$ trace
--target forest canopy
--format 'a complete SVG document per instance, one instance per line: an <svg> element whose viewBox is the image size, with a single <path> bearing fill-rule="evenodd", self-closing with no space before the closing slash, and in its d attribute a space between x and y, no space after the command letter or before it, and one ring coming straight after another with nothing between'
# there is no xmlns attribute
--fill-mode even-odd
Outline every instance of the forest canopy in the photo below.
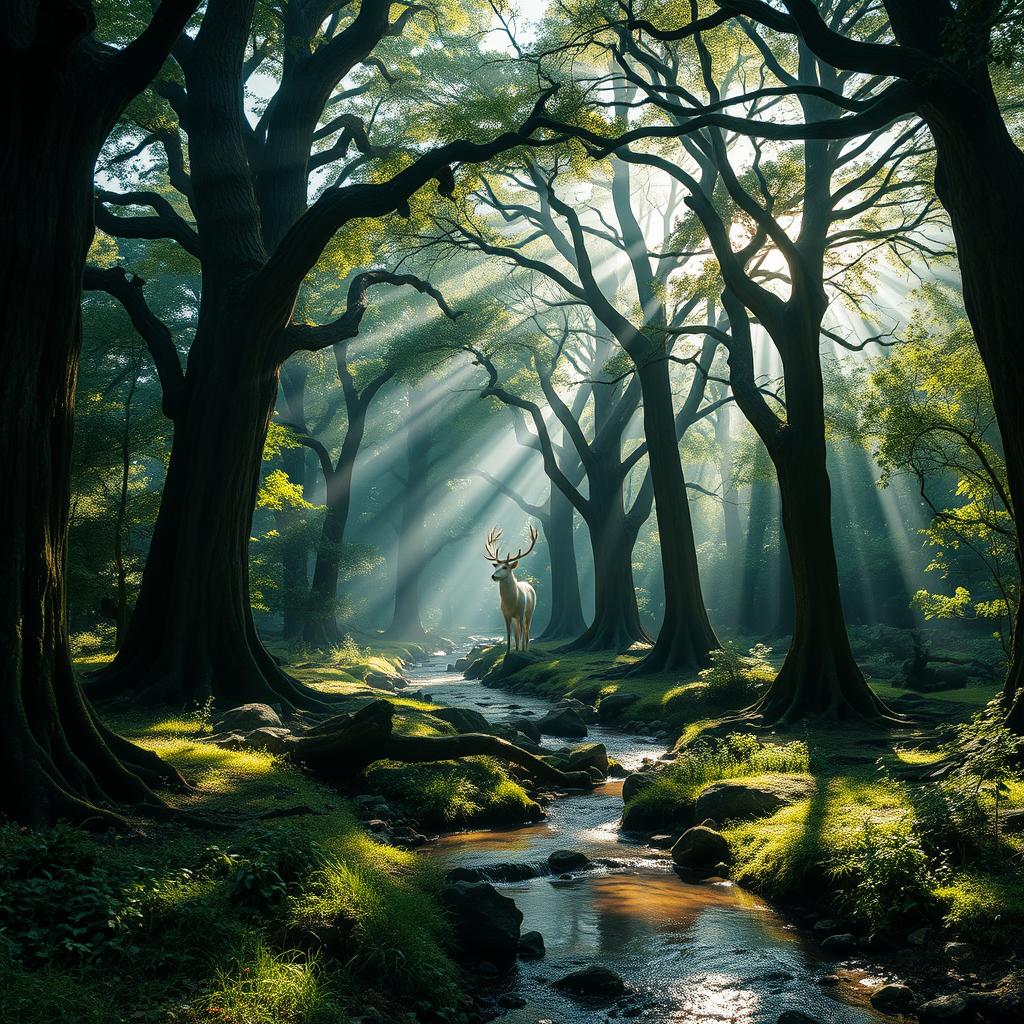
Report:
<svg viewBox="0 0 1024 1024"><path fill-rule="evenodd" d="M681 995L675 966L644 990L622 934L610 961L533 986L515 971L522 915L495 886L531 881L622 867L603 845L614 833L666 852L620 876L658 944L654 894L680 915L686 886L729 876L808 929L802 941L858 960L835 984L841 1013L917 1013L919 1020L1017 1021L1024 985L1010 967L1023 944L1024 617L1021 602L1024 435L1019 302L1024 291L1023 12L1018 0L415 0L80 0L64 5L24 0L0 18L4 84L0 269L4 498L0 787L0 1007L23 1020L375 1021L399 1010L411 1021L558 1018L561 999L603 997L623 1016L712 1013ZM459 829L577 821L593 792L616 802L617 825L571 831L588 851L525 844L542 868L481 856ZM806 963L781 1003L763 978L747 1021L814 1022ZM211 930L206 954L171 952L205 920ZM594 878L578 913L608 912ZM552 965L582 960L552 934ZM867 1010L850 993L885 975ZM492 901L476 935L477 900Z"/></svg>

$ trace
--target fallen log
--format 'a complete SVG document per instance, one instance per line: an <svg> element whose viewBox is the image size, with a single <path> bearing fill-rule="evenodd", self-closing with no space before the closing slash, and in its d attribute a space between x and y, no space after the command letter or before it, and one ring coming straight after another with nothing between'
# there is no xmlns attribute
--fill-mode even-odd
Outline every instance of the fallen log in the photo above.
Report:
<svg viewBox="0 0 1024 1024"><path fill-rule="evenodd" d="M445 761L470 756L490 756L518 766L540 781L567 788L591 788L593 784L590 774L584 771L564 772L539 757L499 737L481 733L468 733L449 736L408 736L395 734L393 728L394 706L386 700L376 700L353 713L336 715L303 733L292 734L281 739L281 751L328 781L338 784L346 783L377 761L388 760L410 763Z"/></svg>

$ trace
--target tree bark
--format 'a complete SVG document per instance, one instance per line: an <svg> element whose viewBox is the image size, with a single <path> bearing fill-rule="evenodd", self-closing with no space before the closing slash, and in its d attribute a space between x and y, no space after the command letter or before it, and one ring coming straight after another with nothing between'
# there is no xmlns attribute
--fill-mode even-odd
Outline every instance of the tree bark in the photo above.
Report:
<svg viewBox="0 0 1024 1024"><path fill-rule="evenodd" d="M304 538L295 538L294 533L301 529L304 517L302 511L286 507L275 514L277 527L282 537L282 637L290 642L299 639L303 632L307 596L309 592L308 559L308 549ZM292 483L305 487L306 479L306 453L304 448L289 448L281 452L282 468Z"/></svg>
<svg viewBox="0 0 1024 1024"><path fill-rule="evenodd" d="M325 465L326 483L326 512L319 541L303 631L303 640L319 648L329 648L340 644L342 639L337 617L337 598L345 533L351 504L353 473L356 459L365 431L365 410L362 410L348 425L337 465L328 473Z"/></svg>
<svg viewBox="0 0 1024 1024"><path fill-rule="evenodd" d="M417 763L451 760L469 756L489 756L517 765L542 782L572 788L592 788L593 782L588 771L564 772L536 756L499 737L478 733L427 737L400 735L393 732L394 706L386 700L374 701L352 714L342 714L329 719L310 732L285 738L284 743L286 753L332 783L348 784L372 763L383 760Z"/></svg>
<svg viewBox="0 0 1024 1024"><path fill-rule="evenodd" d="M557 487L551 483L547 517L543 525L550 566L550 614L548 622L538 640L562 639L581 635L586 628L581 602L574 533L574 508Z"/></svg>
<svg viewBox="0 0 1024 1024"><path fill-rule="evenodd" d="M185 376L190 401L176 419L170 460L141 588L125 642L111 666L89 684L89 693L97 699L124 697L141 704L197 705L211 699L222 708L255 701L291 708L324 709L329 705L313 690L296 682L279 668L258 637L252 615L249 592L248 545L266 435L278 389L278 363L266 356L276 335L273 325L255 323L246 310L208 293ZM239 330L244 332L252 348L242 361L229 341Z"/></svg>
<svg viewBox="0 0 1024 1024"><path fill-rule="evenodd" d="M68 641L65 584L74 403L81 339L81 290L85 258L93 237L92 177L98 152L120 110L154 72L149 48L159 49L163 33L168 47L191 11L184 5L164 5L145 35L146 45L114 55L93 40L93 14L87 3L43 10L28 2L6 12L0 30L5 97L0 113L0 192L6 199L0 227L0 306L4 311L0 348L0 451L9 493L0 507L0 548L5 566L0 588L0 814L28 825L45 827L60 819L102 827L123 826L117 807L167 811L152 787L183 782L177 772L154 755L114 735L95 717L74 677Z"/></svg>
<svg viewBox="0 0 1024 1024"><path fill-rule="evenodd" d="M643 396L644 433L647 442L662 558L665 595L664 617L654 648L631 670L637 674L667 671L693 672L709 664L709 652L720 646L707 614L702 594L691 515L678 445L668 361L663 358L652 358L638 366Z"/></svg>
<svg viewBox="0 0 1024 1024"><path fill-rule="evenodd" d="M1003 446L1009 491L1018 539L1017 563L1024 562L1020 546L1024 527L1020 519L1024 503L1024 367L1021 357L1020 301L1024 291L1024 154L1014 143L1001 114L986 68L971 75L971 89L944 90L940 98L920 111L932 132L937 154L935 192L950 216L957 247L965 306L992 389L993 402ZM1024 633L1018 612L1005 688L1011 710L1009 720L1016 731L1024 735Z"/></svg>

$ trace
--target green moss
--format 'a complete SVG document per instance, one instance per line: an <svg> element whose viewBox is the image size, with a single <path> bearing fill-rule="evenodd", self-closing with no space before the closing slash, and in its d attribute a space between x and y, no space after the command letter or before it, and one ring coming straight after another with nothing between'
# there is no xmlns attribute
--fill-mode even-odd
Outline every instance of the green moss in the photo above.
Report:
<svg viewBox="0 0 1024 1024"><path fill-rule="evenodd" d="M366 774L371 789L384 795L389 802L426 826L447 830L474 825L516 824L537 818L540 812L538 807L498 762L486 757L475 757L456 762L415 765L381 762L371 767Z"/></svg>

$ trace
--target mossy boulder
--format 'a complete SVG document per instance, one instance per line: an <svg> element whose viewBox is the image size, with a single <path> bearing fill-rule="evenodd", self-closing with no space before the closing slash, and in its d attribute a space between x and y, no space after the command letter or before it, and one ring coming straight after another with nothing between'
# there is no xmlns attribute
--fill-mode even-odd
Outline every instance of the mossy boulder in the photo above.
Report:
<svg viewBox="0 0 1024 1024"><path fill-rule="evenodd" d="M616 999L625 992L625 984L620 976L607 968L597 965L592 965L568 975L556 981L554 987L567 992L579 998L587 1000L603 1001Z"/></svg>
<svg viewBox="0 0 1024 1024"><path fill-rule="evenodd" d="M585 770L589 768L596 768L604 776L608 775L609 765L607 751L605 745L601 743L590 743L575 748L567 755L566 762L569 770Z"/></svg>
<svg viewBox="0 0 1024 1024"><path fill-rule="evenodd" d="M695 820L712 818L718 821L759 818L770 815L782 807L791 805L811 795L814 787L814 779L808 775L788 774L784 775L760 777L756 780L744 779L727 780L710 784L697 795L695 807Z"/></svg>
<svg viewBox="0 0 1024 1024"><path fill-rule="evenodd" d="M270 705L262 703L248 703L233 708L225 712L213 722L213 733L226 733L230 732L245 733L264 727L281 728L283 724L279 715Z"/></svg>
<svg viewBox="0 0 1024 1024"><path fill-rule="evenodd" d="M545 735L568 738L582 738L588 736L588 728L586 723L577 711L570 707L562 707L553 709L536 723L541 733Z"/></svg>
<svg viewBox="0 0 1024 1024"><path fill-rule="evenodd" d="M673 846L671 851L674 862L681 867L696 871L713 870L719 862L727 863L731 861L731 849L727 840L719 832L702 825L689 828Z"/></svg>
<svg viewBox="0 0 1024 1024"><path fill-rule="evenodd" d="M492 730L490 724L480 712L468 708L452 707L442 707L432 711L432 715L451 725L460 733L467 733L488 732Z"/></svg>
<svg viewBox="0 0 1024 1024"><path fill-rule="evenodd" d="M624 711L640 700L639 694L631 693L613 693L602 698L598 707L599 720L603 723L614 721L621 717Z"/></svg>

